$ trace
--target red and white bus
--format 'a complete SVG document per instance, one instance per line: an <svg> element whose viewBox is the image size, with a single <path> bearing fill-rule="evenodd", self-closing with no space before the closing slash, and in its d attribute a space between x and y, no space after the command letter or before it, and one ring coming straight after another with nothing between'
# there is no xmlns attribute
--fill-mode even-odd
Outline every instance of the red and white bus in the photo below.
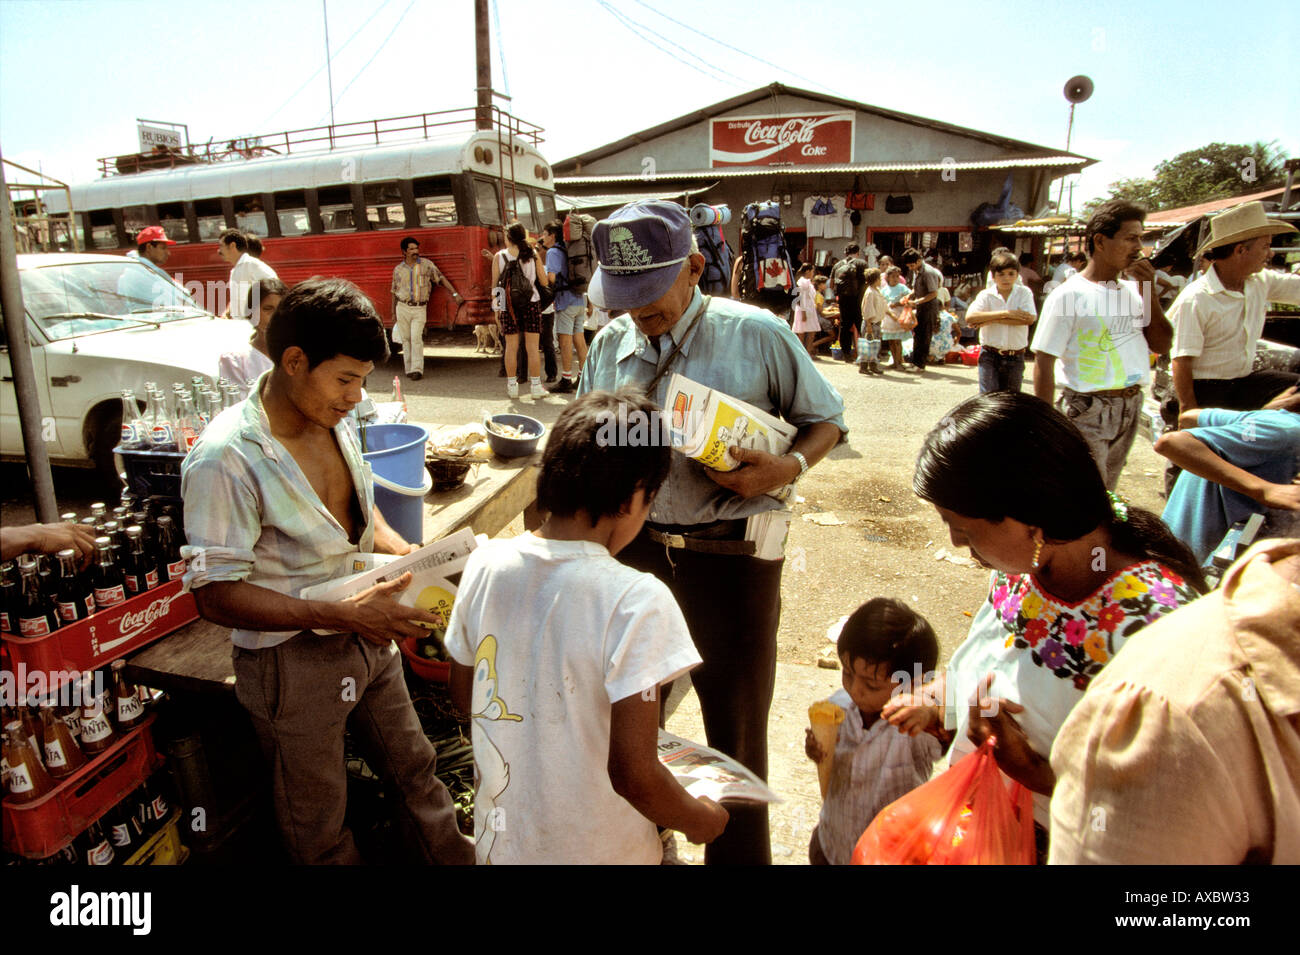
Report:
<svg viewBox="0 0 1300 955"><path fill-rule="evenodd" d="M475 129L475 110L469 109L328 126L231 141L218 147L158 148L154 153L101 160L102 179L71 187L73 209L85 252L133 249L134 235L147 225L161 225L176 243L165 267L210 310L219 314L230 267L218 256L218 236L231 227L265 238L263 258L289 285L314 275L345 277L368 293L389 326L391 276L401 257L400 240L409 234L420 241L422 256L431 259L465 298L460 309L444 290L436 287L428 308L430 326L491 322L491 259L483 253L504 246L503 224L517 218L534 233L557 215L551 168L538 151L542 130L494 109L490 129ZM51 195L45 204L52 213L64 212L62 194Z"/></svg>

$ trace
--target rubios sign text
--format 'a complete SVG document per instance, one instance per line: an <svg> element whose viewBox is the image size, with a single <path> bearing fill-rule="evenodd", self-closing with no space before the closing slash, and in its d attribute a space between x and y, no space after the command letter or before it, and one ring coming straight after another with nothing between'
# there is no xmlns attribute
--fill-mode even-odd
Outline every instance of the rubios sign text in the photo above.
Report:
<svg viewBox="0 0 1300 955"><path fill-rule="evenodd" d="M737 116L714 119L711 126L710 158L712 167L755 165L848 163L853 161L854 114L845 113L777 116Z"/></svg>

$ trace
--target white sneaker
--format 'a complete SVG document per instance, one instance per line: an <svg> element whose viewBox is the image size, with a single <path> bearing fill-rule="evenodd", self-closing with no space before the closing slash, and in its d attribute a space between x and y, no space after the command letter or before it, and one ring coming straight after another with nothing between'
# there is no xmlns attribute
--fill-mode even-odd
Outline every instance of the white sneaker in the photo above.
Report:
<svg viewBox="0 0 1300 955"><path fill-rule="evenodd" d="M548 393L544 387L540 382L531 383L531 394L534 399L542 398L546 397Z"/></svg>
<svg viewBox="0 0 1300 955"><path fill-rule="evenodd" d="M518 397L519 393L519 383L513 378L507 381L507 393L509 398L514 399Z"/></svg>

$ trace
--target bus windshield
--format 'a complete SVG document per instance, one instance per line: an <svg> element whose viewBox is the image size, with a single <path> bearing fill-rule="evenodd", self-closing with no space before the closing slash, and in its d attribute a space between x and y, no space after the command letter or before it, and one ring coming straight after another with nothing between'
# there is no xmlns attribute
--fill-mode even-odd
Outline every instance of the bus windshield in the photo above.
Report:
<svg viewBox="0 0 1300 955"><path fill-rule="evenodd" d="M205 314L187 293L162 271L135 258L123 258L119 261L70 263L21 271L21 284L26 310L50 339L57 340L144 323L161 323Z"/></svg>

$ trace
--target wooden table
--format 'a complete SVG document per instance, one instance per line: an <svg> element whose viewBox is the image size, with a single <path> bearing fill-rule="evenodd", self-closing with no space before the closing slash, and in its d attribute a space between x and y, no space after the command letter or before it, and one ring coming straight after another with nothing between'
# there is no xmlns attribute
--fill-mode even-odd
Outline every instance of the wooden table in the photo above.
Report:
<svg viewBox="0 0 1300 955"><path fill-rule="evenodd" d="M477 533L493 537L523 512L526 528L540 527L541 516L536 509L536 490L540 453L529 458L494 458L472 467L463 486L451 492L433 492L425 498L423 527L425 542L435 541L465 526ZM235 680L231 655L230 628L199 619L129 657L127 675L134 681L163 690L232 694Z"/></svg>

